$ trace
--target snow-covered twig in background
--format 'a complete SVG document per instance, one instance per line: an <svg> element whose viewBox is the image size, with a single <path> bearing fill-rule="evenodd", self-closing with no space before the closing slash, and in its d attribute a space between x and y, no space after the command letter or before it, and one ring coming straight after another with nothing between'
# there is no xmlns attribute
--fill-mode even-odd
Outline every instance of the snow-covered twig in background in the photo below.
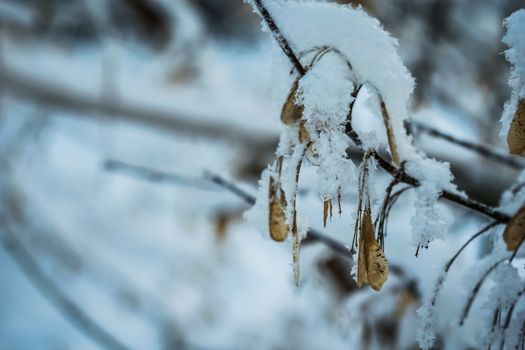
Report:
<svg viewBox="0 0 525 350"><path fill-rule="evenodd" d="M476 153L485 158L490 159L518 170L525 168L525 162L518 158L508 156L502 152L494 151L494 147L457 138L442 131L415 120L411 120L407 127L414 129L414 131L420 131L432 137L439 138L462 147Z"/></svg>

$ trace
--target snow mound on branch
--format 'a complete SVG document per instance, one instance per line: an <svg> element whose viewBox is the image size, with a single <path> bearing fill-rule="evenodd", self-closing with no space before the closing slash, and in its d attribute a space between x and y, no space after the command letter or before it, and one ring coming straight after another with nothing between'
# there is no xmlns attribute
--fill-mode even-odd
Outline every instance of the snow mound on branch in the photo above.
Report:
<svg viewBox="0 0 525 350"><path fill-rule="evenodd" d="M415 246L427 247L429 243L436 239L443 239L447 232L448 222L446 218L437 206L437 202L441 194L444 189L455 191L456 187L451 184L453 177L450 171L449 164L441 162L429 158L422 158L407 163L405 170L421 184L414 189L417 196L415 204L415 211L411 218L410 222L412 229L412 244Z"/></svg>
<svg viewBox="0 0 525 350"><path fill-rule="evenodd" d="M354 86L351 80L351 73L343 60L334 54L328 53L301 78L296 98L296 103L304 106L303 117L306 121L305 126L313 143L314 151L317 155L318 171L318 190L320 197L324 200L333 199L350 186L351 180L355 178L355 167L351 160L347 159L346 152L350 144L350 139L345 133L345 123L353 98L351 94Z"/></svg>
<svg viewBox="0 0 525 350"><path fill-rule="evenodd" d="M511 96L505 105L501 120L501 129L500 136L506 138L509 131L512 120L516 112L519 99L525 99L525 11L524 9L515 12L504 21L504 25L507 31L502 41L510 47L505 52L506 59L511 63L513 67L511 71L509 82L511 89Z"/></svg>
<svg viewBox="0 0 525 350"><path fill-rule="evenodd" d="M405 134L403 123L407 118L407 105L411 94L414 88L414 80L397 53L398 42L384 30L379 21L369 16L364 10L347 5L304 1L291 1L275 0L264 2L268 9L283 34L288 40L294 52L298 54L319 47L331 47L336 49L344 55L351 63L353 72L359 82L367 82L377 88L384 100L390 115L400 154L403 158L413 152L413 148Z"/></svg>

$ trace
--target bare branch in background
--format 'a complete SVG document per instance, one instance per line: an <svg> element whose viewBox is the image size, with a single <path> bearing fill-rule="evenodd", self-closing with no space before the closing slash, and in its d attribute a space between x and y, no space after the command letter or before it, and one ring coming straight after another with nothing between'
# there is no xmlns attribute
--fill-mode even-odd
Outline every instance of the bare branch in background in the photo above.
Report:
<svg viewBox="0 0 525 350"><path fill-rule="evenodd" d="M125 345L94 320L86 313L77 304L64 294L56 284L47 276L34 258L18 239L16 234L9 226L2 213L0 215L0 223L3 229L3 233L1 238L4 249L39 292L74 326L82 333L92 340L104 349L113 350L131 350Z"/></svg>
<svg viewBox="0 0 525 350"><path fill-rule="evenodd" d="M123 103L117 103L98 98L86 96L73 92L66 87L42 81L7 68L0 67L0 76L2 92L10 94L18 98L24 99L44 105L72 112L75 117L95 117L104 120L117 121L122 120L160 129L188 135L205 137L214 140L225 140L229 142L238 143L261 149L272 148L276 145L276 138L261 136L260 132L255 133L249 130L236 127L226 123L214 123L208 120L187 116L181 116L173 112L133 104L129 102Z"/></svg>
<svg viewBox="0 0 525 350"><path fill-rule="evenodd" d="M521 170L525 167L525 163L520 159L508 156L502 152L493 151L493 148L485 145L473 142L462 140L418 121L412 120L407 125L432 137L439 138L456 145L476 153L485 158L490 159L515 169Z"/></svg>

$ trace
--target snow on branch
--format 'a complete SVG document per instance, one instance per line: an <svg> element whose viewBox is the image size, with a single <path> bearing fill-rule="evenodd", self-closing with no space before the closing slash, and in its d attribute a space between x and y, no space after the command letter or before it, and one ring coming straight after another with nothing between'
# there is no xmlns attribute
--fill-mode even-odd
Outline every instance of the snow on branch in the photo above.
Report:
<svg viewBox="0 0 525 350"><path fill-rule="evenodd" d="M415 82L397 54L397 42L385 31L377 20L367 15L362 9L330 3L299 1L266 1L256 0L251 4L263 19L263 30L269 30L299 75L293 84L282 110L281 119L285 126L277 153L277 161L263 175L259 200L247 217L258 223L266 222L273 239L275 232L290 231L292 239L294 268L297 283L299 276L298 267L299 241L308 229L297 225L306 221L297 218L296 206L298 181L302 165L317 167L317 189L324 204L323 214L325 223L327 215L332 213L333 201L338 200L350 189L357 187L356 165L347 158L346 151L352 140L367 154L376 154L380 147L388 149L395 167L407 173L418 186L415 213L411 221L414 246L425 247L433 240L444 236L448 224L436 207L437 200L444 190L456 192L448 164L431 160L414 148L404 126L408 116L408 104ZM360 93L365 90L372 112L378 112L384 124L371 134L359 135L352 129L353 106ZM369 199L360 191L360 201ZM286 238L286 234L279 234L279 242ZM269 205L259 201L269 201Z"/></svg>

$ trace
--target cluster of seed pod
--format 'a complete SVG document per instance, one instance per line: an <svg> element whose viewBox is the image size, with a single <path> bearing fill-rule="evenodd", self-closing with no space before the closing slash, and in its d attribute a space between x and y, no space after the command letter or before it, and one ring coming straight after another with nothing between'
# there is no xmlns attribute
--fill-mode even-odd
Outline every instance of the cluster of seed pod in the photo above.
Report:
<svg viewBox="0 0 525 350"><path fill-rule="evenodd" d="M314 164L317 157L314 144L305 125L306 121L303 117L304 107L296 102L296 95L299 88L300 76L293 83L281 111L281 121L288 129L292 136L285 148L288 153L279 155L269 179L268 199L269 215L268 220L270 237L275 241L283 243L291 233L292 239L292 254L295 281L298 285L300 275L299 268L300 238L297 225L296 196L299 176L303 159L307 154ZM384 255L382 245L376 240L368 192L365 188L369 182L360 180L359 202L354 241L359 248L358 257L358 269L357 282L359 286L367 284L376 290L380 290L388 275L388 264ZM295 162L290 168L295 169L295 179L293 191L283 191L281 177L284 162L290 162L293 157ZM399 163L399 158L396 148L388 114L386 107L381 99L381 109L388 136L389 145L395 163ZM325 227L328 217L332 218L333 206L332 199L323 199L323 222ZM360 179L364 179L368 176L368 157L365 157L363 170ZM317 53L309 67L313 65L328 50L324 49ZM340 215L341 213L340 192L337 196ZM352 65L348 64L350 70ZM295 153L295 158L291 155Z"/></svg>

